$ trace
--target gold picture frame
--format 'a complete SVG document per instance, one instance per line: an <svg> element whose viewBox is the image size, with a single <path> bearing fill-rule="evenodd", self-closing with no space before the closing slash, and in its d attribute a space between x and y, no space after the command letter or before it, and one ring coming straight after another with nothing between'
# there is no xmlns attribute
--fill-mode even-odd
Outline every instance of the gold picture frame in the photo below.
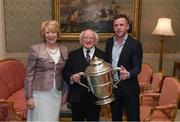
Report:
<svg viewBox="0 0 180 122"><path fill-rule="evenodd" d="M90 28L94 30L99 34L100 40L100 41L105 40L113 35L112 23L113 19L112 19L115 15L120 13L125 14L127 14L130 20L130 27L129 34L138 39L139 39L140 21L141 0L69 0L53 0L53 19L57 20L60 24L60 40L78 40L80 32L85 29Z"/></svg>

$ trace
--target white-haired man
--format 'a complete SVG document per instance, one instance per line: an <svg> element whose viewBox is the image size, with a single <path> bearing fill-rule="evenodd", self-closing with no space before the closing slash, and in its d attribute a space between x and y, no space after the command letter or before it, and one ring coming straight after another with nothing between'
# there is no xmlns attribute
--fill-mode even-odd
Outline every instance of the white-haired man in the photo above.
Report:
<svg viewBox="0 0 180 122"><path fill-rule="evenodd" d="M88 91L88 89L78 84L81 82L84 84L87 84L87 79L83 76L80 75L80 72L84 72L86 68L89 64L89 58L90 60L95 56L96 56L103 59L105 58L105 53L96 47L96 45L98 41L98 36L96 32L90 29L85 29L87 30L82 31L79 38L79 41L82 46L78 49L75 50L69 53L68 60L66 63L63 74L64 80L69 84L70 88L69 92L68 99L71 104L72 116L72 121L85 121L83 120L90 121L97 121L99 120L100 106L96 105L95 106L96 97L92 94L93 93ZM86 58L88 54L88 60L87 62Z"/></svg>

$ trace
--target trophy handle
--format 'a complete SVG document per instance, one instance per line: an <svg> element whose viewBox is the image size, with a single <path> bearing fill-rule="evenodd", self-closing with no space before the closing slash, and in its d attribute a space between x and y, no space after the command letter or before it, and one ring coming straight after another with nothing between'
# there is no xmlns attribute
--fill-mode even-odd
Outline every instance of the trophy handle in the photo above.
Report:
<svg viewBox="0 0 180 122"><path fill-rule="evenodd" d="M79 85L80 85L88 89L89 92L90 90L89 86L86 85L80 82L79 81ZM87 77L86 76L84 72L79 72L81 73L77 73L81 76Z"/></svg>
<svg viewBox="0 0 180 122"><path fill-rule="evenodd" d="M117 81L113 80L114 82L113 87L116 88L117 88L117 84L121 81L121 79ZM114 66L113 71L120 71L121 69L121 67L115 67Z"/></svg>

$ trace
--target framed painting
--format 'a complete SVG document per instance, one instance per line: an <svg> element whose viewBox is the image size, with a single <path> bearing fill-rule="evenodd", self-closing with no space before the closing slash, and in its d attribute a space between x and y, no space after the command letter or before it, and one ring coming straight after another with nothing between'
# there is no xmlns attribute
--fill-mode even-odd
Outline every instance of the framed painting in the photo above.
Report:
<svg viewBox="0 0 180 122"><path fill-rule="evenodd" d="M129 34L138 39L139 37L140 20L140 16L141 0L53 0L53 18L59 22L60 24L60 39L63 40L78 40L80 32L85 29L90 28L94 30L99 34L100 40L105 40L109 37L113 36L113 20L116 15L121 14L125 14L129 17L130 23L130 25Z"/></svg>

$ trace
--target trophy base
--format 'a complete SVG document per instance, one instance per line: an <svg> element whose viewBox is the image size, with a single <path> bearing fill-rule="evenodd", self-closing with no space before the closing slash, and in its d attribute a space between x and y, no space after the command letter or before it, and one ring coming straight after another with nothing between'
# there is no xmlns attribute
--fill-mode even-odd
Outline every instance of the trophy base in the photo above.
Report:
<svg viewBox="0 0 180 122"><path fill-rule="evenodd" d="M104 98L101 99L99 99L96 101L96 105L103 105L113 102L115 100L114 95L111 96L107 98L102 99Z"/></svg>

